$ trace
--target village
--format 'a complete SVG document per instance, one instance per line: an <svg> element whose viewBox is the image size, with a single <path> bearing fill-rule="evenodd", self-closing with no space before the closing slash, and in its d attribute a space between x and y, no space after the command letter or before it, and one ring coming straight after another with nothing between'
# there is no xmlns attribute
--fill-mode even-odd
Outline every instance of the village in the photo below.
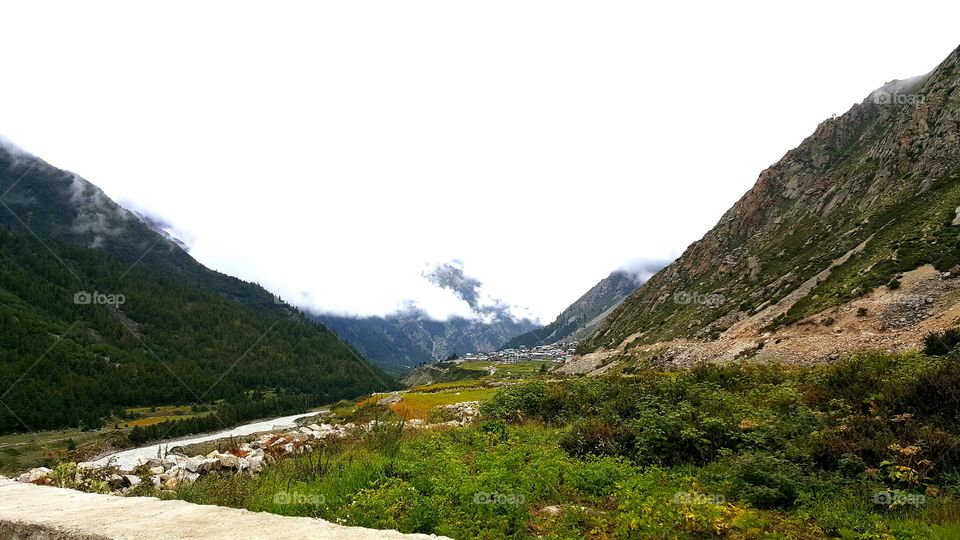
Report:
<svg viewBox="0 0 960 540"><path fill-rule="evenodd" d="M538 346L531 348L520 346L516 348L510 348L492 352L483 352L469 353L452 361L457 363L486 362L505 364L514 364L526 361L542 361L551 360L557 363L565 362L571 359L578 344L577 342L564 342L555 344Z"/></svg>

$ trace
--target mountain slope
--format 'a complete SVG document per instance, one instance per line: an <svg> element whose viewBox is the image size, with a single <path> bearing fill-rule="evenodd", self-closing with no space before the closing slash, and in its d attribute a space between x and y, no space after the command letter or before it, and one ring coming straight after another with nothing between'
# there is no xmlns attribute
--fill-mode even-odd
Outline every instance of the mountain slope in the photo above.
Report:
<svg viewBox="0 0 960 540"><path fill-rule="evenodd" d="M0 432L44 429L79 425L94 426L124 407L228 401L235 420L330 402L395 385L393 381L356 354L334 334L288 306L277 304L263 288L204 268L177 245L116 204L92 184L15 150L0 147L0 396Z"/></svg>
<svg viewBox="0 0 960 540"><path fill-rule="evenodd" d="M589 336L606 316L642 283L636 276L623 271L615 271L599 282L567 308L551 323L540 329L533 330L510 339L503 348L515 348L521 346L533 347L568 340L576 341Z"/></svg>
<svg viewBox="0 0 960 540"><path fill-rule="evenodd" d="M399 312L385 317L355 318L325 314L315 315L314 318L338 334L366 357L377 363L391 373L400 373L420 364L444 359L453 354L460 355L479 351L488 352L498 349L511 337L537 327L536 323L526 320L518 321L506 316L497 317L491 323L480 320L453 317L445 321L432 320L424 313L416 309Z"/></svg>
<svg viewBox="0 0 960 540"><path fill-rule="evenodd" d="M826 120L803 143L761 174L756 184L721 219L713 229L624 301L580 348L579 353L663 356L658 343L694 348L712 344L711 354L742 355L781 350L781 359L804 361L819 358L798 348L790 352L779 337L767 340L764 333L813 323L812 317L820 315L828 337L812 331L809 342L829 340L837 333L824 312L879 293L879 288L902 274L930 264L940 271L955 271L960 259L960 70L960 48L926 76L886 84L842 116ZM955 301L944 284L942 304L932 311L948 312ZM890 332L889 324L870 329L849 328L857 332ZM905 343L911 339L907 332L889 343ZM866 317L884 309L865 309L857 312Z"/></svg>

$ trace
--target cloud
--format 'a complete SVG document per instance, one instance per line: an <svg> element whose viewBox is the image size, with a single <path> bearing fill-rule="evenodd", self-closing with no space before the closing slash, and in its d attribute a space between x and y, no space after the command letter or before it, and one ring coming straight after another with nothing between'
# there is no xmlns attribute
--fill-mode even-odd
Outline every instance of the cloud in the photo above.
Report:
<svg viewBox="0 0 960 540"><path fill-rule="evenodd" d="M450 290L458 297L464 301L474 310L479 309L480 290L483 284L479 280L466 276L462 268L462 261L460 267L447 263L436 265L432 270L424 272L423 276L431 283L441 288Z"/></svg>
<svg viewBox="0 0 960 540"><path fill-rule="evenodd" d="M266 11L229 5L230 24L221 24L225 7L214 4L151 11L140 25L118 24L116 7L63 4L54 19L40 2L9 5L6 19L21 21L0 34L7 72L15 74L0 101L3 134L29 152L91 180L113 198L190 233L191 254L208 267L255 282L317 311L368 315L393 313L409 298L435 317L477 316L464 298L423 278L425 262L466 261L467 275L483 282L475 304L496 306L488 297L503 299L515 314L524 305L547 321L629 258L667 259L703 235L755 181L758 173L808 136L822 119L845 110L884 80L927 71L953 49L960 4L938 7L938 17L924 19L924 10L870 9L835 2L802 12L702 5L700 17L687 17L685 5L618 2L596 5L540 2L483 4L379 2L375 18L359 3L319 3ZM822 21L826 12L846 29L810 42L803 30ZM876 28L903 27L905 47L892 47ZM628 267L643 278L653 269ZM787 12L797 24L777 24ZM177 40L167 39L170 27L178 28ZM249 39L254 28L264 39Z"/></svg>
<svg viewBox="0 0 960 540"><path fill-rule="evenodd" d="M656 260L644 259L636 259L620 266L619 270L629 274L640 283L645 282L662 269L673 261L661 259Z"/></svg>
<svg viewBox="0 0 960 540"><path fill-rule="evenodd" d="M181 230L164 219L151 214L131 209L130 211L142 222L169 241L178 246L185 251L190 252L190 243L193 237L189 232ZM127 204L123 204L124 207L131 208Z"/></svg>
<svg viewBox="0 0 960 540"><path fill-rule="evenodd" d="M102 246L106 238L116 236L124 230L124 224L133 216L131 212L116 204L99 188L74 174L69 188L71 201L77 209L77 215L72 227L73 231L79 233L93 232L94 238L90 247L97 248Z"/></svg>
<svg viewBox="0 0 960 540"><path fill-rule="evenodd" d="M425 271L422 275L428 282L441 289L450 291L458 298L467 304L475 318L489 323L511 319L520 320L527 318L521 315L525 310L518 306L513 306L498 298L491 297L483 291L483 282L465 274L462 260L455 259L450 263L443 263L435 265L432 269Z"/></svg>

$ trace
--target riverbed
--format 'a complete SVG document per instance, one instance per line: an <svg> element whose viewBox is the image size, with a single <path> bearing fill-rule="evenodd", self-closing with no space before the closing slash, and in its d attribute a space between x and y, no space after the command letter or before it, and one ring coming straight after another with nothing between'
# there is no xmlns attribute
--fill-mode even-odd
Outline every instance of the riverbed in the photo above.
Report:
<svg viewBox="0 0 960 540"><path fill-rule="evenodd" d="M277 430L288 429L296 426L296 421L303 418L320 414L327 411L314 411L305 413L254 422L218 432L155 442L149 445L121 451L104 456L95 461L91 462L94 466L105 466L112 460L113 464L125 470L132 470L141 461L162 456L165 449L212 441L232 437L240 437Z"/></svg>

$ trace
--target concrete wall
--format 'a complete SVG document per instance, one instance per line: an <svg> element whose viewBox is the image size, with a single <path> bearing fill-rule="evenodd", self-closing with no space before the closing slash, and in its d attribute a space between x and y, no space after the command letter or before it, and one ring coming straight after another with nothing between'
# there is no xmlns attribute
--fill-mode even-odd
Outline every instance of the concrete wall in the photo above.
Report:
<svg viewBox="0 0 960 540"><path fill-rule="evenodd" d="M7 540L187 540L261 540L265 539L316 540L334 539L353 540L402 540L440 538L432 535L409 535L396 532L342 526L318 519L282 516L214 506L197 505L181 501L166 501L145 497L123 497L84 493L73 490L19 483L6 479L0 479L0 539Z"/></svg>

